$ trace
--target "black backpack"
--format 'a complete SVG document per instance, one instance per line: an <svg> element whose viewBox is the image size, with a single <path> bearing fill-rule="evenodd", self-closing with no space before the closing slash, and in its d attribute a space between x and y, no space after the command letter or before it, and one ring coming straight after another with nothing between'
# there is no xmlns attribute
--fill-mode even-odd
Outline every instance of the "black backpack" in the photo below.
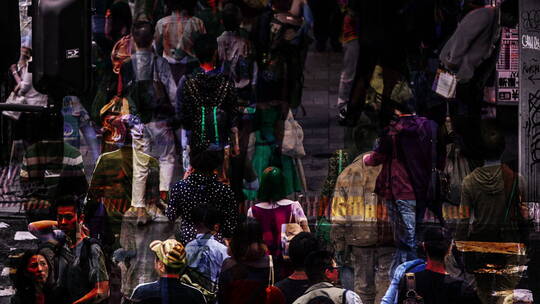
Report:
<svg viewBox="0 0 540 304"><path fill-rule="evenodd" d="M135 114L138 115L143 123L147 123L151 121L172 119L175 112L165 86L159 78L156 66L158 57L154 55L152 67L153 80L135 80L135 67L131 60L124 63L126 74L132 80L128 83L127 90L128 90L127 97L131 106L135 107Z"/></svg>
<svg viewBox="0 0 540 304"><path fill-rule="evenodd" d="M407 290L405 296L405 298L402 304L423 304L424 302L423 298L417 293L416 289L416 285L415 274L413 273L407 273L405 274L406 286Z"/></svg>

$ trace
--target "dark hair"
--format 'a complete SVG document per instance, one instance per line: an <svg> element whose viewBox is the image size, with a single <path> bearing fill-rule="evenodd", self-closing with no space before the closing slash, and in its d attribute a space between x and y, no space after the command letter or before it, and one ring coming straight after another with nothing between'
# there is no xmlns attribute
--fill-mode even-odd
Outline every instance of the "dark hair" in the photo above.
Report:
<svg viewBox="0 0 540 304"><path fill-rule="evenodd" d="M126 2L118 1L113 3L111 7L112 26L110 35L113 37L114 41L116 41L120 39L122 35L122 30L124 27L129 31L132 26L132 19L131 10L129 6Z"/></svg>
<svg viewBox="0 0 540 304"><path fill-rule="evenodd" d="M448 253L451 244L450 239L445 229L441 227L428 227L424 232L423 238L423 242L426 254L429 258L435 260L442 261Z"/></svg>
<svg viewBox="0 0 540 304"><path fill-rule="evenodd" d="M188 14L193 15L193 13L197 3L197 0L168 0L166 3L169 8L173 11L180 11L184 10L188 12Z"/></svg>
<svg viewBox="0 0 540 304"><path fill-rule="evenodd" d="M193 168L198 172L207 173L213 173L213 171L220 167L223 162L223 151L215 151L207 150L200 152L191 149L190 154L190 163Z"/></svg>
<svg viewBox="0 0 540 304"><path fill-rule="evenodd" d="M78 216L82 215L84 213L84 209L82 201L80 197L72 195L65 195L56 198L52 201L55 208L53 209L57 210L59 206L60 207L74 207L74 209Z"/></svg>
<svg viewBox="0 0 540 304"><path fill-rule="evenodd" d="M285 184L285 178L282 172L282 170L276 167L269 167L265 169L260 177L260 186L258 190L257 197L258 201L269 202L274 202L282 199L287 196Z"/></svg>
<svg viewBox="0 0 540 304"><path fill-rule="evenodd" d="M497 124L496 119L486 119L481 122L481 138L483 154L486 160L495 160L500 159L505 149L505 137L503 131Z"/></svg>
<svg viewBox="0 0 540 304"><path fill-rule="evenodd" d="M325 273L326 270L332 267L333 255L330 251L320 250L319 251L313 252L306 257L305 266L305 271L309 281L312 284L322 282L327 280Z"/></svg>
<svg viewBox="0 0 540 304"><path fill-rule="evenodd" d="M138 21L134 23L132 30L132 35L135 43L137 47L142 48L147 48L152 45L154 33L154 29L151 23L147 21Z"/></svg>
<svg viewBox="0 0 540 304"><path fill-rule="evenodd" d="M227 31L234 31L239 29L239 26L242 18L240 8L233 3L227 3L224 7L222 11L222 20L224 28Z"/></svg>
<svg viewBox="0 0 540 304"><path fill-rule="evenodd" d="M203 205L192 208L191 217L193 223L197 225L202 225L211 230L213 230L216 224L221 224L219 213L217 209L213 206L209 205Z"/></svg>
<svg viewBox="0 0 540 304"><path fill-rule="evenodd" d="M289 248L289 253L290 259L295 270L304 270L305 261L306 257L312 252L320 250L320 245L318 239L312 233L306 232L302 232L297 235L290 241Z"/></svg>
<svg viewBox="0 0 540 304"><path fill-rule="evenodd" d="M217 51L217 42L215 37L211 35L207 34L202 34L197 37L194 42L193 51L200 63L205 63L212 62Z"/></svg>
<svg viewBox="0 0 540 304"><path fill-rule="evenodd" d="M45 288L48 289L52 285L51 276L52 271L51 263L47 256L37 251L37 250L32 249L24 252L15 262L16 272L13 278L14 285L16 289L16 296L21 297L21 303L35 303L35 288L34 281L26 273L27 266L29 261L32 257L36 255L40 255L44 257L49 267L49 272L47 280L45 284ZM44 290L45 293L48 290Z"/></svg>
<svg viewBox="0 0 540 304"><path fill-rule="evenodd" d="M261 226L257 220L249 218L237 227L232 237L229 248L231 257L233 257L237 262L244 261L252 261L257 260L265 256L267 250L267 246L264 243L262 235L262 230ZM257 246L252 246L254 244Z"/></svg>
<svg viewBox="0 0 540 304"><path fill-rule="evenodd" d="M273 0L272 2L272 6L275 10L280 11L286 11L290 10L292 3L292 1L290 0Z"/></svg>

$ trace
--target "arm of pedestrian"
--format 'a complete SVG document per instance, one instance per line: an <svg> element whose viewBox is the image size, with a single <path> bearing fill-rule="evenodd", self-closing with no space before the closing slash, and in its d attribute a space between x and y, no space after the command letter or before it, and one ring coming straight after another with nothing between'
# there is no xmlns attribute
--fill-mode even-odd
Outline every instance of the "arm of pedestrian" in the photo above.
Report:
<svg viewBox="0 0 540 304"><path fill-rule="evenodd" d="M93 289L88 293L79 299L74 302L72 303L74 304L87 303L99 303L105 299L109 297L110 293L109 285L109 281L104 281L102 282L97 282L95 285L94 289Z"/></svg>
<svg viewBox="0 0 540 304"><path fill-rule="evenodd" d="M310 230L307 219L305 220L300 221L300 225L304 232L310 232Z"/></svg>
<svg viewBox="0 0 540 304"><path fill-rule="evenodd" d="M376 152L372 152L363 156L363 161L366 166L377 166L383 163L385 159L385 155L381 153Z"/></svg>
<svg viewBox="0 0 540 304"><path fill-rule="evenodd" d="M58 224L57 221L48 220L44 220L42 221L38 221L28 224L28 231L34 234L37 233L41 233L43 230L56 228Z"/></svg>

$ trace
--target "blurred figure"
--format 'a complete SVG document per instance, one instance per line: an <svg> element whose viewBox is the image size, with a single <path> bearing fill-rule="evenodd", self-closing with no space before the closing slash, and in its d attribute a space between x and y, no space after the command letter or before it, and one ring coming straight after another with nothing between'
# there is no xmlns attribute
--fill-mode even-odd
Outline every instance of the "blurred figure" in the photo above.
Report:
<svg viewBox="0 0 540 304"><path fill-rule="evenodd" d="M479 294L483 303L490 303L492 293L496 291L514 289L519 282L519 277L513 274L507 274L503 271L510 267L524 264L518 253L510 254L496 253L502 243L514 243L514 246L524 246L528 241L528 230L527 226L528 210L526 204L522 200L526 190L522 178L505 164L501 163L501 157L505 147L505 138L504 133L497 124L495 120L482 120L480 129L481 137L482 154L485 159L484 166L477 168L464 178L462 185L461 203L459 207L459 219L455 237L463 247L472 242L485 250L468 250L464 254L464 261L467 271L474 274ZM487 273L481 270L494 270Z"/></svg>
<svg viewBox="0 0 540 304"><path fill-rule="evenodd" d="M189 304L206 304L204 296L199 290L180 281L180 275L184 272L186 265L186 254L184 248L181 243L173 239L169 239L164 241L155 240L149 245L155 256L155 261L154 266L160 277L159 281L140 284L134 290L130 298L130 303L157 304L157 303L166 304L170 304L179 302Z"/></svg>
<svg viewBox="0 0 540 304"><path fill-rule="evenodd" d="M497 7L484 7L472 10L462 19L454 33L442 48L439 56L441 63L445 69L454 73L457 79L456 102L450 103L450 113L455 131L461 140L465 156L473 160L479 166L483 160L481 142L480 125L482 109L484 102L484 90L495 70L499 55L502 27L513 28L518 23L519 8L517 0L505 0Z"/></svg>
<svg viewBox="0 0 540 304"><path fill-rule="evenodd" d="M253 106L256 101L255 90L257 70L257 63L255 62L254 51L252 43L247 37L248 33L239 27L242 21L241 11L234 3L229 3L224 6L222 13L222 21L225 31L222 35L217 38L218 50L218 62L220 63L223 74L229 77L234 83L239 99L240 106Z"/></svg>
<svg viewBox="0 0 540 304"><path fill-rule="evenodd" d="M310 285L304 268L306 257L311 253L320 250L320 245L318 240L315 235L307 232L301 232L290 241L289 248L289 255L294 271L294 273L282 280L276 283L276 287L278 287L284 295L286 300L285 304L292 304L297 299L304 294Z"/></svg>
<svg viewBox="0 0 540 304"><path fill-rule="evenodd" d="M32 74L30 69L29 71L29 64L32 59L32 38L31 35L22 38L19 62L17 64L13 64L10 68L10 72L15 80L16 85L12 93L6 101L6 103L17 104L24 104L40 106L46 106L48 98L47 95L41 93L34 89L32 81ZM3 114L16 120L20 119L22 112L4 111Z"/></svg>
<svg viewBox="0 0 540 304"><path fill-rule="evenodd" d="M304 294L293 303L296 304L323 303L328 303L327 299L331 300L331 303L339 304L343 304L347 303L351 304L361 304L362 302L360 298L355 292L336 287L333 285L337 283L339 276L339 270L331 252L325 251L316 251L311 253L306 257L305 266L305 270L308 278L311 285ZM322 302L316 302L317 300Z"/></svg>
<svg viewBox="0 0 540 304"><path fill-rule="evenodd" d="M303 18L290 13L292 1L288 0L272 1L272 10L264 12L259 18L258 24L254 31L257 35L253 42L257 51L258 78L257 82L258 102L268 103L277 101L282 107L283 120L289 108L296 109L301 103L303 80L304 51L310 43L309 32L304 26Z"/></svg>
<svg viewBox="0 0 540 304"><path fill-rule="evenodd" d="M393 245L393 236L385 201L375 194L376 180L383 166L366 166L363 161L363 157L371 152L367 152L359 156L348 166L342 172L337 179L330 212L332 225L330 237L337 252L337 257L339 265L345 265L354 269L354 291L359 294L365 304L379 303L387 288L389 279L388 275L396 249Z"/></svg>
<svg viewBox="0 0 540 304"><path fill-rule="evenodd" d="M316 50L320 52L326 51L328 40L334 52L340 52L342 48L339 38L341 33L341 28L343 16L340 7L340 1L336 0L326 1L309 0L308 2L313 12L314 22L313 28L316 41Z"/></svg>
<svg viewBox="0 0 540 304"><path fill-rule="evenodd" d="M231 240L229 248L230 257L223 262L221 273L219 278L218 299L218 303L223 304L249 304L253 303L276 304L285 304L285 299L281 291L273 286L274 282L273 258L266 253L268 249L263 240L261 226L255 220L249 219L237 228Z"/></svg>
<svg viewBox="0 0 540 304"><path fill-rule="evenodd" d="M229 186L218 181L214 172L219 166L222 161L220 151L209 151L207 150L199 153L191 152L190 158L193 171L189 174L187 178L176 183L171 190L171 198L166 210L166 214L170 221L174 221L181 216L181 222L179 235L180 240L187 244L196 238L197 234L195 224L192 217L194 209L205 205L215 208L219 214L220 232L215 235L216 239L221 242L231 237L236 228L238 216L238 208L232 191Z"/></svg>
<svg viewBox="0 0 540 304"><path fill-rule="evenodd" d="M176 159L175 144L175 137L172 127L174 116L174 108L172 104L176 93L176 85L171 74L170 68L166 60L154 54L152 49L153 35L153 26L148 22L138 22L133 25L132 34L136 49L135 53L131 55L131 59L124 62L121 68L121 76L124 89L130 102L137 110L136 114L144 125L142 136L133 137L134 149L146 153L159 160L160 169L160 198L166 201L173 178ZM145 172L136 171L136 176L141 180L145 180ZM144 168L145 163L142 159L137 165ZM141 194L137 193L135 198L139 198Z"/></svg>
<svg viewBox="0 0 540 304"><path fill-rule="evenodd" d="M182 126L187 132L190 151L201 152L208 149L224 153L225 147L231 143L233 147L233 155L237 155L239 151L237 122L239 117L238 100L233 83L216 67L217 51L217 42L208 35L201 35L195 42L194 51L199 61L199 67L192 74L183 76L180 81L176 99L176 109Z"/></svg>
<svg viewBox="0 0 540 304"><path fill-rule="evenodd" d="M59 303L57 298L54 297L53 288L54 280L50 275L53 271L51 264L46 257L33 250L28 250L19 259L19 264L16 271L14 282L16 293L11 299L11 304L48 304Z"/></svg>
<svg viewBox="0 0 540 304"><path fill-rule="evenodd" d="M354 11L347 7L343 23L342 43L344 52L343 65L340 76L337 105L339 114L343 119L345 118L347 103L348 105L353 82L355 77L356 67L359 55L359 50L360 46L358 42L358 35L356 29L356 17Z"/></svg>
<svg viewBox="0 0 540 304"><path fill-rule="evenodd" d="M193 48L195 41L198 36L207 33L203 21L193 15L196 4L196 0L168 0L168 6L172 11L171 15L163 18L158 21L156 25L154 38L157 54L162 55L169 62L171 71L176 84L186 72L190 65L194 64L196 54L194 53Z"/></svg>

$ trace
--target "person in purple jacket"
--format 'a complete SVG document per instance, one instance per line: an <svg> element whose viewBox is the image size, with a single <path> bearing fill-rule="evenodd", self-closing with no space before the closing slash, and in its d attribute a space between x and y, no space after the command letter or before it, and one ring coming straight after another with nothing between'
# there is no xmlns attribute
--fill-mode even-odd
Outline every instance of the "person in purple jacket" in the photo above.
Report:
<svg viewBox="0 0 540 304"><path fill-rule="evenodd" d="M394 233L394 239L397 250L390 271L390 277L392 277L396 267L403 263L417 258L416 251L417 247L416 238L417 225L423 218L427 206L433 207L433 199L428 196L431 179L432 166L441 167L441 161L437 160L435 143L436 145L437 124L423 117L419 117L405 105L395 103L393 106L395 115L393 120L384 130L373 153L364 156L364 163L368 166L383 165L382 170L377 178L375 192L386 200L390 220Z"/></svg>

